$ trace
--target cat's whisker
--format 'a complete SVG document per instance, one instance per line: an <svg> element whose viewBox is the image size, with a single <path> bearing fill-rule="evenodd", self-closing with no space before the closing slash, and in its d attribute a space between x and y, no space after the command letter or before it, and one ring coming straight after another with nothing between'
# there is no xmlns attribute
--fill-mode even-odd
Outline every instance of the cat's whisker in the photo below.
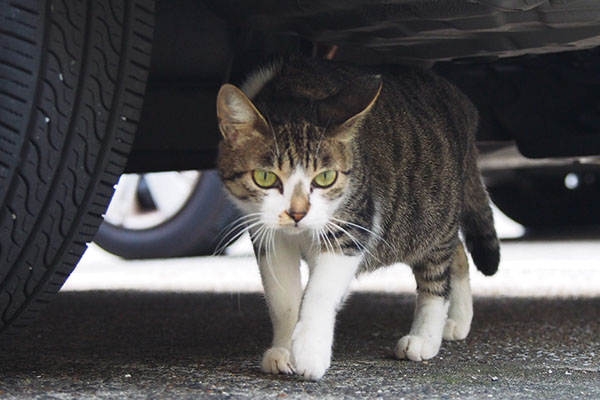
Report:
<svg viewBox="0 0 600 400"><path fill-rule="evenodd" d="M333 228L338 229L336 230L340 231L345 234L362 250L366 250L366 246L361 243L358 240L354 235L350 234L347 230L336 224L328 220L327 225L330 229Z"/></svg>
<svg viewBox="0 0 600 400"><path fill-rule="evenodd" d="M253 239L253 242L256 242L257 252L257 262L260 263L262 262L263 246L264 248L264 259L265 261L268 254L268 250L266 240L268 229L266 225L262 225L256 232Z"/></svg>
<svg viewBox="0 0 600 400"><path fill-rule="evenodd" d="M222 253L229 245L241 237L244 233L249 232L250 229L258 225L263 224L258 219L248 225L245 221L246 226L239 231L234 234L228 241L221 245L225 238L220 241L214 253L214 254L218 255Z"/></svg>
<svg viewBox="0 0 600 400"><path fill-rule="evenodd" d="M259 227L257 231L252 234L253 237L253 241L257 250L256 253L257 257L257 261L260 265L262 252L264 234L266 229L266 225L263 225Z"/></svg>
<svg viewBox="0 0 600 400"><path fill-rule="evenodd" d="M249 227L245 226L235 233L231 232L231 237L229 234L224 238L220 240L213 254L214 255L222 255L227 247L232 243L241 237L244 233L248 232L248 228Z"/></svg>
<svg viewBox="0 0 600 400"><path fill-rule="evenodd" d="M324 245L324 241L322 237L322 231L320 228L316 230L318 241L318 251L321 252L322 250L322 245Z"/></svg>
<svg viewBox="0 0 600 400"><path fill-rule="evenodd" d="M315 249L315 245L316 247L319 252L321 248L321 240L319 232L317 229L311 229L311 234L312 238L311 242L310 247L311 250Z"/></svg>
<svg viewBox="0 0 600 400"><path fill-rule="evenodd" d="M238 226L242 224L246 223L251 220L258 220L262 213L250 213L252 214L247 214L239 217L235 219L235 220L228 224L222 229L221 229L217 235L217 237L221 237L221 234L225 236L230 233L232 229L231 229L233 226L234 230Z"/></svg>
<svg viewBox="0 0 600 400"><path fill-rule="evenodd" d="M327 243L327 239L323 230L321 228L319 231L319 234L323 240L323 245L325 246L325 250L329 253L331 253L331 249L330 251L329 246Z"/></svg>
<svg viewBox="0 0 600 400"><path fill-rule="evenodd" d="M338 218L332 217L331 219L339 223L351 226L362 230L372 235L383 242L385 244L392 250L394 250L394 247L379 234L363 226L347 221L342 220Z"/></svg>
<svg viewBox="0 0 600 400"><path fill-rule="evenodd" d="M261 213L253 213L238 218L234 221L221 230L217 236L221 238L217 244L214 255L218 255L222 253L230 244L238 238L244 233L248 231L247 227L249 223L254 223L259 221ZM240 227L245 225L245 227L239 232ZM226 232L223 234L224 230Z"/></svg>
<svg viewBox="0 0 600 400"><path fill-rule="evenodd" d="M240 228L243 232L247 232L247 227L260 221L257 217L256 219L249 219L238 224L230 229L221 239L218 244L218 247L232 239L232 237L239 238Z"/></svg>
<svg viewBox="0 0 600 400"><path fill-rule="evenodd" d="M364 245L357 241L357 239L346 231L337 225L328 221L327 226L333 231L332 227L338 230L347 235L350 239L357 247L361 252L368 252Z"/></svg>
<svg viewBox="0 0 600 400"><path fill-rule="evenodd" d="M326 231L323 229L322 231L325 244L328 251L329 252L333 254L335 253L334 248L328 236Z"/></svg>
<svg viewBox="0 0 600 400"><path fill-rule="evenodd" d="M272 256L276 256L275 251L276 253L275 236L275 228L267 227L265 237L266 237L265 241L266 262L269 272L273 278L275 283L283 292L287 292L286 288L280 283L277 277L272 268Z"/></svg>
<svg viewBox="0 0 600 400"><path fill-rule="evenodd" d="M276 257L277 257L277 246L275 245L275 241L277 232L276 229L271 229L271 241L273 252L273 256Z"/></svg>
<svg viewBox="0 0 600 400"><path fill-rule="evenodd" d="M232 225L238 223L243 220L255 217L262 215L262 213L258 212L254 213L245 214L237 218L233 221L224 227L221 231L223 231L225 230Z"/></svg>
<svg viewBox="0 0 600 400"><path fill-rule="evenodd" d="M312 251L315 247L315 245L318 253L321 249L321 237L319 233L319 230L311 230L312 236L313 236L313 240L311 242L311 249Z"/></svg>
<svg viewBox="0 0 600 400"><path fill-rule="evenodd" d="M329 225L329 223L328 222L325 226L325 230L326 229L328 233L331 233L335 244L337 244L339 252L342 254L343 254L342 246L341 245L338 238L335 236L335 232Z"/></svg>
<svg viewBox="0 0 600 400"><path fill-rule="evenodd" d="M359 249L362 252L364 252L379 262L381 262L381 260L377 257L363 244L354 236L351 234L345 229L334 223L328 220L328 224L330 224L334 227L338 229L343 233L348 236Z"/></svg>
<svg viewBox="0 0 600 400"><path fill-rule="evenodd" d="M268 250L265 242L265 259L262 258L263 248L263 243L265 240L267 229L266 225L262 225L256 232L254 235L254 239L255 243L257 263L260 265L263 261L268 264Z"/></svg>
<svg viewBox="0 0 600 400"><path fill-rule="evenodd" d="M367 232L379 238L382 236L373 231L363 226L347 221L339 219L340 218L331 217L331 220L347 225L349 225L358 228Z"/></svg>
<svg viewBox="0 0 600 400"><path fill-rule="evenodd" d="M271 238L272 234L272 229L268 227L265 240L266 245L267 257L267 262L270 269L271 269L272 265L273 249L273 243ZM272 270L271 271L274 277L276 277L275 276Z"/></svg>
<svg viewBox="0 0 600 400"><path fill-rule="evenodd" d="M312 230L309 230L311 236L311 240L310 243L311 249L315 247L314 246L316 239L314 230L310 229Z"/></svg>
<svg viewBox="0 0 600 400"><path fill-rule="evenodd" d="M320 243L322 240L322 245L325 246L325 247L328 252L327 244L323 235L323 232L321 228L319 228L318 233L320 240L321 238ZM322 251L322 247L319 247L319 251ZM321 246L321 243L320 244Z"/></svg>

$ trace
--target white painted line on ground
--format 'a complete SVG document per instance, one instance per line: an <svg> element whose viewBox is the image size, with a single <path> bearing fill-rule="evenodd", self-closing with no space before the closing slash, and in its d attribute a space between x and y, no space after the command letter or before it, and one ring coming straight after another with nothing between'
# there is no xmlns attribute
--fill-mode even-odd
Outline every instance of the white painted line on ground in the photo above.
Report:
<svg viewBox="0 0 600 400"><path fill-rule="evenodd" d="M228 256L136 261L127 261L111 255L92 245L62 290L130 290L196 292L206 291L223 292L261 292L262 288L255 259L242 249L237 251L245 254ZM471 274L473 295L488 296L504 296L583 297L600 296L600 241L565 241L561 242L516 242L504 243L502 247L502 260L499 271L494 277L484 277L472 267ZM352 285L354 290L398 293L403 292L414 292L415 284L409 268L403 265L396 265L362 277Z"/></svg>

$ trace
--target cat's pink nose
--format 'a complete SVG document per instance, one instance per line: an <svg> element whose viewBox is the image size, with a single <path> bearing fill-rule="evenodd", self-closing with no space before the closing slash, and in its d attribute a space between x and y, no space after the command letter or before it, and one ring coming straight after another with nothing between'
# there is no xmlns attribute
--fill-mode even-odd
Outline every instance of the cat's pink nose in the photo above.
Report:
<svg viewBox="0 0 600 400"><path fill-rule="evenodd" d="M290 211L288 213L292 219L296 222L299 222L306 214L306 212L298 212Z"/></svg>

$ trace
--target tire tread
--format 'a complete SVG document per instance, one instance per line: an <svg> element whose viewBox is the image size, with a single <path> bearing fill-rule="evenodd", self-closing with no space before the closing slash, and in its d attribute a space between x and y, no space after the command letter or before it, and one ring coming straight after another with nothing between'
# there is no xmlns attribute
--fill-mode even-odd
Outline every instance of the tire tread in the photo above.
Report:
<svg viewBox="0 0 600 400"><path fill-rule="evenodd" d="M141 108L148 68L153 20L153 2L149 0L102 0L83 3L72 1L56 2L26 1L0 4L0 21L9 20L0 30L0 44L9 43L13 51L0 54L0 96L6 95L0 115L2 121L7 107L25 117L13 118L17 123L0 124L0 144L7 150L0 154L0 323L0 333L9 333L42 309L58 291L85 250L101 221L116 182L124 166L134 135ZM30 55L34 65L32 71L11 65L18 54ZM8 85L6 69L19 71L16 84ZM21 12L25 24L7 17ZM139 79L131 82L127 77L135 71ZM130 114L131 121L123 121L120 116ZM140 46L147 49L147 53L136 49Z"/></svg>

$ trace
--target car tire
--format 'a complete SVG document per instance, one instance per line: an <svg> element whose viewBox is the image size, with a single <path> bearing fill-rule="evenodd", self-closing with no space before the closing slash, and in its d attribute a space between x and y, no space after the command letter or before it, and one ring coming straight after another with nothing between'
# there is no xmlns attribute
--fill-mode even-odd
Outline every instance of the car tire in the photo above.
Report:
<svg viewBox="0 0 600 400"><path fill-rule="evenodd" d="M82 1L0 0L0 334L10 333L34 318L57 293L77 263L96 232L127 159L139 119L149 66L153 29L154 5L152 0L106 0Z"/></svg>
<svg viewBox="0 0 600 400"><path fill-rule="evenodd" d="M98 245L107 251L126 259L144 259L212 255L226 245L230 239L234 239L240 230L234 223L240 214L228 198L221 182L216 172L212 170L202 172L188 199L179 211L172 217L159 225L145 229L129 229L113 225L105 221L101 226L94 240Z"/></svg>
<svg viewBox="0 0 600 400"><path fill-rule="evenodd" d="M600 167L594 166L581 166L577 168L552 168L528 169L500 172L486 179L491 197L498 208L508 216L531 231L573 227L576 228L600 226ZM570 183L568 177L573 178Z"/></svg>

